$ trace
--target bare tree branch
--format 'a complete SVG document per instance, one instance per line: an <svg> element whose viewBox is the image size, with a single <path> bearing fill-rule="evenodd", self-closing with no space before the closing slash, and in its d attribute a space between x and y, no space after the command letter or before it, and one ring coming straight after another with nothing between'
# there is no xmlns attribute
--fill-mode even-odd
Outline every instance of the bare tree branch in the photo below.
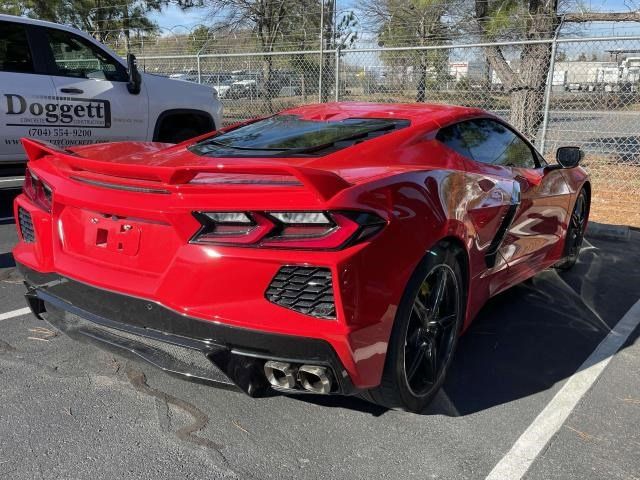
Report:
<svg viewBox="0 0 640 480"><path fill-rule="evenodd" d="M515 82L515 75L513 70L505 58L500 47L496 46L485 47L484 52L487 60L492 69L496 72L502 83L507 89L511 89Z"/></svg>
<svg viewBox="0 0 640 480"><path fill-rule="evenodd" d="M640 22L640 11L632 11L628 12L590 12L568 13L563 16L564 23L575 23L598 22Z"/></svg>
<svg viewBox="0 0 640 480"><path fill-rule="evenodd" d="M495 46L483 48L487 60L492 69L495 71L505 87L511 89L514 83L515 76L513 71L504 56L500 47ZM478 25L484 36L487 37L486 24L488 16L488 0L475 0L475 13Z"/></svg>

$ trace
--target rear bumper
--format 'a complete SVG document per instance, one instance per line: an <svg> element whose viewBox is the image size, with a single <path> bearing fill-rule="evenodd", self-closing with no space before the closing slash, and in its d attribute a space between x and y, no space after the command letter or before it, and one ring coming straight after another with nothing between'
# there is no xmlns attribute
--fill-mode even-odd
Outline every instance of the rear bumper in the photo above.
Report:
<svg viewBox="0 0 640 480"><path fill-rule="evenodd" d="M402 224L392 223L371 240L338 250L315 250L235 247L198 244L190 241L201 226L192 213L213 204L217 210L259 210L266 205L274 205L273 210L285 210L293 205L300 209L341 210L354 208L351 202L323 205L308 203L310 194L303 189L285 196L280 190L248 193L243 188L210 193L142 194L98 187L67 179L57 173L52 163L43 159L30 168L54 189L51 213L40 208L22 193L14 200L16 216L22 208L32 219L26 233L33 231L33 239L23 237L21 224L17 225L20 240L13 250L15 261L36 272L50 273L74 280L76 285L89 285L99 292L117 292L121 297L113 304L121 306L100 314L101 302L84 309L110 320L119 321L120 311L127 311L129 298L141 299L164 315L147 315L149 329L166 330L163 318L187 318L204 330L215 328L215 333L203 334L203 338L222 338L221 343L239 349L263 350L261 338L247 335L243 342L225 341L227 331L255 332L270 338L286 338L288 346L264 350L270 357L283 358L299 355L303 358L309 351L307 340L328 346L331 358L337 357L354 387L363 390L379 385L386 357L386 351L398 303L415 263L405 244L397 245ZM336 315L315 315L287 304L290 298L271 292L282 269L291 267L319 269L330 273ZM99 240L98 227L122 243L123 248ZM119 231L128 226L136 242L122 240ZM297 300L309 301L306 290Z"/></svg>
<svg viewBox="0 0 640 480"><path fill-rule="evenodd" d="M168 372L208 383L240 389L251 395L257 394L267 386L263 371L264 361L279 360L297 364L310 364L326 366L331 370L335 381L334 393L353 394L357 392L335 351L328 342L318 339L268 333L235 327L189 317L154 302L93 287L56 274L38 272L19 263L18 268L24 278L28 290L26 297L29 305L35 315L46 320L60 330L77 339L99 342L104 347L130 353Z"/></svg>

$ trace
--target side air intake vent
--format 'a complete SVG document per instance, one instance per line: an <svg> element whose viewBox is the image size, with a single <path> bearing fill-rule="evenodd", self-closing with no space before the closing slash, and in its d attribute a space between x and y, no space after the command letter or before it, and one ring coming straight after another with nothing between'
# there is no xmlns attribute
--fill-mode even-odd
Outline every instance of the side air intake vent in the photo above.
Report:
<svg viewBox="0 0 640 480"><path fill-rule="evenodd" d="M269 301L282 306L317 318L332 319L336 318L331 272L328 268L285 266L279 270L266 291L266 297Z"/></svg>
<svg viewBox="0 0 640 480"><path fill-rule="evenodd" d="M35 240L35 236L34 229L31 216L28 211L21 207L18 207L19 222L20 230L22 236L24 241L28 243L33 243Z"/></svg>

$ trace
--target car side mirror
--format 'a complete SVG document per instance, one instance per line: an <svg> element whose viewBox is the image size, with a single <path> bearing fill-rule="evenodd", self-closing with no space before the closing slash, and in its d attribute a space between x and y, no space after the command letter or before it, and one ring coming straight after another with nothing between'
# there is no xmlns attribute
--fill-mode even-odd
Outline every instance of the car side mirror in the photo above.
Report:
<svg viewBox="0 0 640 480"><path fill-rule="evenodd" d="M129 93L136 95L140 93L141 87L142 79L137 67L137 63L135 55L129 53L127 55L128 77L127 90L128 88Z"/></svg>
<svg viewBox="0 0 640 480"><path fill-rule="evenodd" d="M575 167L579 164L583 157L583 153L579 147L571 146L564 147L558 147L556 154L556 161L561 167L566 169Z"/></svg>

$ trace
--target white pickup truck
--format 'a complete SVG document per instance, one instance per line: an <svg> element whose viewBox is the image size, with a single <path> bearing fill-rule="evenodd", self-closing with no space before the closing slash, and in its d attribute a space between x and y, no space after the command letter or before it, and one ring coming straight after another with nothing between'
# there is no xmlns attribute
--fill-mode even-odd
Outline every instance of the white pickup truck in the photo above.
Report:
<svg viewBox="0 0 640 480"><path fill-rule="evenodd" d="M221 126L222 105L214 88L138 72L134 56L129 56L126 61L87 34L72 28L53 23L0 14L0 170L9 164L24 161L20 137L31 137L45 140L60 147L101 142L134 140L176 143Z"/></svg>

